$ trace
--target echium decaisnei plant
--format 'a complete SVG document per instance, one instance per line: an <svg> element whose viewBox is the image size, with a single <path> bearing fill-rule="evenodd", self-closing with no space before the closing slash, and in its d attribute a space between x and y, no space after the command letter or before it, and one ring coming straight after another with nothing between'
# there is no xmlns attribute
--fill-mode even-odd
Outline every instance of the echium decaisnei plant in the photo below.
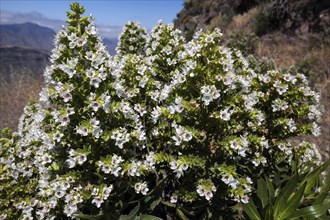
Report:
<svg viewBox="0 0 330 220"><path fill-rule="evenodd" d="M290 143L289 139L305 134L319 135L320 129L315 121L321 116L318 107L318 94L311 90L304 75L261 67L245 59L239 51L220 46L221 32L217 29L211 33L197 33L192 41L186 42L172 24L166 25L159 21L149 35L135 23L130 22L124 29L117 49L118 55L111 58L105 49L90 16L81 17L85 10L75 2L68 14L68 25L57 34L51 57L52 65L45 70L46 85L41 94L39 103L29 106L21 124L18 146L31 151L26 157L33 176L30 181L36 181L35 192L31 197L14 202L14 206L22 211L21 217L44 218L78 217L87 218L116 219L120 217L132 218L144 214L151 214L163 217L185 216L207 218L207 215L229 217L235 212L229 208L240 202L248 203L249 197L254 191L257 180L264 176L272 177L276 174L290 172L292 158L297 157L308 167L319 163L319 155L315 145L307 142Z"/></svg>

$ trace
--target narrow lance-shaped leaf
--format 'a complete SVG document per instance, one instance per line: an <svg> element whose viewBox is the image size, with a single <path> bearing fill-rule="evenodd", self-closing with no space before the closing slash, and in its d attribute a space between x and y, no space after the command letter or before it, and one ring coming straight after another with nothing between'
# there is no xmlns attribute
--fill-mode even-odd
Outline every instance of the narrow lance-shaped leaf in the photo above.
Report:
<svg viewBox="0 0 330 220"><path fill-rule="evenodd" d="M257 193L258 197L260 200L262 204L262 208L265 208L269 201L269 198L267 188L266 181L262 179L259 179L257 183Z"/></svg>
<svg viewBox="0 0 330 220"><path fill-rule="evenodd" d="M252 201L254 200L250 200L249 203L245 204L243 204L243 209L250 218L250 219L257 220L261 220L261 218L259 214L256 206L254 202Z"/></svg>
<svg viewBox="0 0 330 220"><path fill-rule="evenodd" d="M283 207L283 209L279 210L278 216L275 215L274 218L277 219L286 219L290 214L296 210L299 205L306 187L306 183L304 184L298 188L297 192L287 201Z"/></svg>

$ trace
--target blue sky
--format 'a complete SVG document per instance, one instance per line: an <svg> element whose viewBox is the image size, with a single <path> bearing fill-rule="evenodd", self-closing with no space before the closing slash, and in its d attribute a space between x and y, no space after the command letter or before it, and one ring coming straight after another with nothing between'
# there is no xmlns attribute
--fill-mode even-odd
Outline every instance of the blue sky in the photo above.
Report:
<svg viewBox="0 0 330 220"><path fill-rule="evenodd" d="M114 37L119 33L122 26L129 21L139 21L144 28L151 29L160 18L166 23L171 23L176 18L176 14L182 9L184 0L100 0L87 0L83 1L77 1L84 6L86 10L86 14L93 14L93 15L102 35L106 37ZM35 1L25 0L0 0L1 17L0 22L4 24L15 23L34 22L58 30L66 18L66 12L69 8L69 4L74 1L60 0L39 0Z"/></svg>

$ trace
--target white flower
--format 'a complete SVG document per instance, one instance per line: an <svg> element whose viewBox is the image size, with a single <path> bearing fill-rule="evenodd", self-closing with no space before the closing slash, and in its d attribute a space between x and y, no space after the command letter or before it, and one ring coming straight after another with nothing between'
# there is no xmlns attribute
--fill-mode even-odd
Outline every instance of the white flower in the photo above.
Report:
<svg viewBox="0 0 330 220"><path fill-rule="evenodd" d="M54 141L59 142L61 141L61 139L64 135L64 134L59 132L58 130L54 135L53 138Z"/></svg>
<svg viewBox="0 0 330 220"><path fill-rule="evenodd" d="M278 148L282 151L284 151L286 147L285 144L281 143L278 145Z"/></svg>
<svg viewBox="0 0 330 220"><path fill-rule="evenodd" d="M104 173L109 174L111 172L111 168L110 165L104 164L101 169Z"/></svg>
<svg viewBox="0 0 330 220"><path fill-rule="evenodd" d="M229 110L228 108L220 111L220 118L225 121L229 121L231 116L233 112L233 110Z"/></svg>
<svg viewBox="0 0 330 220"><path fill-rule="evenodd" d="M284 80L288 82L291 82L293 78L294 77L290 74L284 74L283 77Z"/></svg>
<svg viewBox="0 0 330 220"><path fill-rule="evenodd" d="M56 190L55 195L57 198L61 198L65 195L65 191L61 190Z"/></svg>
<svg viewBox="0 0 330 220"><path fill-rule="evenodd" d="M69 158L66 160L66 164L67 163L69 168L71 168L75 167L76 163L76 162L73 158Z"/></svg>
<svg viewBox="0 0 330 220"><path fill-rule="evenodd" d="M149 190L147 186L146 182L141 183L141 182L137 183L136 183L134 187L134 188L136 192L136 193L140 193L144 195L146 195Z"/></svg>
<svg viewBox="0 0 330 220"><path fill-rule="evenodd" d="M239 181L238 180L233 178L230 182L229 180L228 186L234 189L236 189L238 184L239 184Z"/></svg>
<svg viewBox="0 0 330 220"><path fill-rule="evenodd" d="M84 46L87 42L86 38L82 36L83 37L78 37L76 41L76 45L79 47L80 47Z"/></svg>
<svg viewBox="0 0 330 220"><path fill-rule="evenodd" d="M212 34L207 34L205 37L205 42L208 43L214 43L214 39Z"/></svg>
<svg viewBox="0 0 330 220"><path fill-rule="evenodd" d="M90 125L95 128L96 126L97 128L100 123L100 121L95 118L91 118L93 119L90 119Z"/></svg>
<svg viewBox="0 0 330 220"><path fill-rule="evenodd" d="M117 177L121 174L119 173L122 168L120 167L116 167L112 169L111 174L112 174Z"/></svg>
<svg viewBox="0 0 330 220"><path fill-rule="evenodd" d="M61 115L59 118L60 126L67 126L69 124L70 120L68 115Z"/></svg>
<svg viewBox="0 0 330 220"><path fill-rule="evenodd" d="M105 201L100 197L98 196L96 197L92 200L92 203L96 205L97 208L100 208L102 203Z"/></svg>
<svg viewBox="0 0 330 220"><path fill-rule="evenodd" d="M288 85L281 85L277 87L277 91L279 94L280 95L284 94L288 89Z"/></svg>
<svg viewBox="0 0 330 220"><path fill-rule="evenodd" d="M134 164L131 164L133 165L129 168L128 169L128 174L131 176L139 176L137 175L138 171L138 167Z"/></svg>
<svg viewBox="0 0 330 220"><path fill-rule="evenodd" d="M246 157L246 153L247 149L246 147L243 147L238 150L238 155L243 156L241 157Z"/></svg>
<svg viewBox="0 0 330 220"><path fill-rule="evenodd" d="M250 177L246 177L246 180L248 184L253 184L253 182Z"/></svg>
<svg viewBox="0 0 330 220"><path fill-rule="evenodd" d="M178 164L177 161L173 160L175 161L171 161L170 164L169 162L170 168L174 170L178 168Z"/></svg>
<svg viewBox="0 0 330 220"><path fill-rule="evenodd" d="M102 82L100 78L96 77L92 78L90 81L90 85L95 86L93 87L98 88L100 83Z"/></svg>
<svg viewBox="0 0 330 220"><path fill-rule="evenodd" d="M92 24L88 25L85 29L86 33L89 35L95 35L97 32L96 27L93 25Z"/></svg>
<svg viewBox="0 0 330 220"><path fill-rule="evenodd" d="M78 210L78 208L76 204L66 204L64 207L64 213L69 217L73 217L73 216Z"/></svg>
<svg viewBox="0 0 330 220"><path fill-rule="evenodd" d="M154 124L156 123L161 114L161 108L157 106L158 107L154 107L152 113L151 111L151 116Z"/></svg>
<svg viewBox="0 0 330 220"><path fill-rule="evenodd" d="M203 86L202 85L201 90L202 95L203 93L202 102L203 100L205 105L209 105L211 101L212 101L220 97L220 93L219 93L220 91L216 89L217 88L213 85L209 86Z"/></svg>
<svg viewBox="0 0 330 220"><path fill-rule="evenodd" d="M77 133L83 136L88 136L88 128L84 126L79 126L81 127L77 127L76 130Z"/></svg>
<svg viewBox="0 0 330 220"><path fill-rule="evenodd" d="M231 148L235 150L237 150L241 148L241 147L237 141L235 140L231 141L230 142L230 148Z"/></svg>
<svg viewBox="0 0 330 220"><path fill-rule="evenodd" d="M199 185L197 188L197 193L201 196L203 197L205 195L205 191L203 187Z"/></svg>
<svg viewBox="0 0 330 220"><path fill-rule="evenodd" d="M209 201L213 196L213 195L212 191L207 191L203 194L205 195L205 199Z"/></svg>
<svg viewBox="0 0 330 220"><path fill-rule="evenodd" d="M182 170L186 171L189 167L189 165L185 163L184 162L181 166Z"/></svg>
<svg viewBox="0 0 330 220"><path fill-rule="evenodd" d="M91 195L95 195L93 196L98 195L99 191L99 189L97 188L93 188Z"/></svg>
<svg viewBox="0 0 330 220"><path fill-rule="evenodd" d="M172 136L172 138L175 142L175 145L178 146L181 144L182 140L181 136L177 135L173 135L175 136Z"/></svg>
<svg viewBox="0 0 330 220"><path fill-rule="evenodd" d="M72 96L70 92L65 92L67 93L64 93L62 97L64 102L67 102L71 100L72 98Z"/></svg>
<svg viewBox="0 0 330 220"><path fill-rule="evenodd" d="M86 154L80 154L77 156L77 160L78 164L82 165L83 163L87 161L87 157Z"/></svg>
<svg viewBox="0 0 330 220"><path fill-rule="evenodd" d="M190 141L192 138L192 133L187 131L183 133L182 136L183 140L186 141Z"/></svg>
<svg viewBox="0 0 330 220"><path fill-rule="evenodd" d="M295 125L295 123L293 119L291 117L286 123L286 124L289 128L290 133L291 132L294 132L297 128Z"/></svg>
<svg viewBox="0 0 330 220"><path fill-rule="evenodd" d="M105 187L103 188L103 192L102 193L105 199L107 199L112 191L113 189L113 185L109 185L111 186Z"/></svg>
<svg viewBox="0 0 330 220"><path fill-rule="evenodd" d="M241 202L245 204L247 204L249 201L249 197L247 195L243 195L245 196L241 197Z"/></svg>
<svg viewBox="0 0 330 220"><path fill-rule="evenodd" d="M312 124L312 134L316 137L320 136L321 134L321 130L319 126L314 122Z"/></svg>
<svg viewBox="0 0 330 220"><path fill-rule="evenodd" d="M114 166L118 166L120 163L124 161L121 156L117 156L115 153L112 157L112 163Z"/></svg>
<svg viewBox="0 0 330 220"><path fill-rule="evenodd" d="M172 195L170 198L170 202L175 204L176 202L177 204L178 197L176 195Z"/></svg>
<svg viewBox="0 0 330 220"><path fill-rule="evenodd" d="M271 110L274 112L283 110L281 111L283 111L287 109L289 107L287 102L279 99L275 99L275 100L272 105L271 105L273 109Z"/></svg>
<svg viewBox="0 0 330 220"><path fill-rule="evenodd" d="M143 76L141 80L140 78L139 85L139 87L144 88L147 83L149 79L147 76Z"/></svg>
<svg viewBox="0 0 330 220"><path fill-rule="evenodd" d="M66 181L63 181L60 186L61 189L65 191L70 188L70 183Z"/></svg>

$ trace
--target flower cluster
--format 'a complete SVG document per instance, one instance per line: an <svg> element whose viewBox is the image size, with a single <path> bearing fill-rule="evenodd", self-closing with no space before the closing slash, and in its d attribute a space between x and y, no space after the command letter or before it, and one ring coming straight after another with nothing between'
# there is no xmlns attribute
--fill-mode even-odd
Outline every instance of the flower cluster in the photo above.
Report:
<svg viewBox="0 0 330 220"><path fill-rule="evenodd" d="M288 71L284 73L266 66L261 67L243 57L240 51L220 46L221 33L218 29L209 33L198 32L190 42L186 42L172 24L165 25L160 21L149 34L136 23L130 22L125 26L118 45L116 56L111 57L101 42L91 16L81 16L85 10L75 2L68 14L68 25L57 34L51 57L51 64L45 71L46 86L40 94L39 102L26 107L20 123L18 135L9 141L14 148L1 147L0 173L2 181L6 181L5 187L22 183L27 184L30 191L13 201L14 206L7 214L16 212L24 219L78 218L80 214L96 215L110 209L120 214L130 213L131 205L146 198L157 198L152 207L170 202L181 207L205 208L219 204L247 203L258 179L263 176L272 176L279 172L287 172L295 154L306 164L317 164L320 160L317 147L309 142L291 143L291 138L303 135L319 135L320 129L316 122L320 115L318 104L319 95L311 90L304 75ZM9 205L1 201L0 211Z"/></svg>

